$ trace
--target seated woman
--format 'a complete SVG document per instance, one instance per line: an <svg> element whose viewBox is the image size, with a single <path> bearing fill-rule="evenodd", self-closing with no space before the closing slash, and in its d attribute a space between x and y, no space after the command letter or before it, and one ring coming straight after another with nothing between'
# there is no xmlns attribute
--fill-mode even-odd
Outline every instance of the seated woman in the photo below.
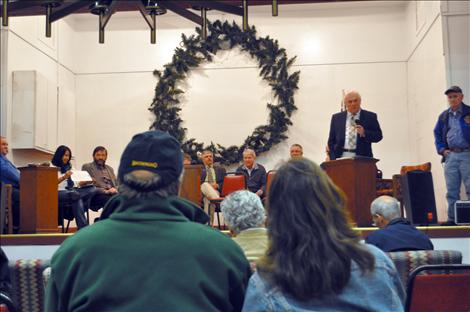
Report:
<svg viewBox="0 0 470 312"><path fill-rule="evenodd" d="M258 261L256 273L251 277L245 299L243 311L404 311L403 307L405 294L394 265L384 253L372 245L361 244L359 234L351 228L346 211L345 196L332 182L319 166L307 159L295 159L289 161L278 170L271 184L268 201L267 221L269 246L265 256Z"/></svg>
<svg viewBox="0 0 470 312"><path fill-rule="evenodd" d="M72 157L72 153L69 147L62 145L57 148L51 161L52 165L59 168L58 177L58 186L59 190L58 194L59 200L59 205L65 203L71 203L72 207L72 210L78 229L85 227L88 223L85 215L84 200L94 191L94 187L90 187L85 189L81 189L75 188L75 183L71 180L72 172L72 168L70 161Z"/></svg>
<svg viewBox="0 0 470 312"><path fill-rule="evenodd" d="M232 193L223 200L221 204L221 209L224 219L232 233L235 235L234 239L242 249L250 262L254 262L265 253L268 244L267 231L264 226L265 220L265 211L259 196L247 190L243 190Z"/></svg>

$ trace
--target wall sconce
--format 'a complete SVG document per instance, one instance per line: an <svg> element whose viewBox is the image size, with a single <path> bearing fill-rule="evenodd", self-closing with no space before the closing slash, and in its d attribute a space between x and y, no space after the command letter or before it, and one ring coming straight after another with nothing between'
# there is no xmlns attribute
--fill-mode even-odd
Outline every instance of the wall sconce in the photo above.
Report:
<svg viewBox="0 0 470 312"><path fill-rule="evenodd" d="M156 42L156 16L166 14L167 12L166 8L162 7L158 5L157 1L153 0L148 0L144 8L143 4L139 5L139 10L142 15L149 26L151 30L151 44L155 44ZM147 11L149 13L150 17L146 16Z"/></svg>

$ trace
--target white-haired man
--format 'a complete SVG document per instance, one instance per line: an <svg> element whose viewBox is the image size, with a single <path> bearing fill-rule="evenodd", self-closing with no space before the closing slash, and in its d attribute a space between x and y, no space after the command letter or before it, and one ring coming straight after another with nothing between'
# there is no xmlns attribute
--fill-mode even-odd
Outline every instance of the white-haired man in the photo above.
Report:
<svg viewBox="0 0 470 312"><path fill-rule="evenodd" d="M371 205L371 212L375 227L376 225L380 229L371 233L365 240L366 243L374 245L386 252L413 250L433 250L433 244L427 236L413 226L406 220L401 217L400 203L395 198L388 196L380 196L373 201Z"/></svg>
<svg viewBox="0 0 470 312"><path fill-rule="evenodd" d="M221 204L221 209L224 219L234 236L234 240L238 243L243 250L248 260L251 262L255 261L265 253L268 245L267 229L265 227L265 210L261 202L260 198L253 193L245 190L232 193L223 200Z"/></svg>
<svg viewBox="0 0 470 312"><path fill-rule="evenodd" d="M375 113L361 109L361 97L359 93L355 91L351 91L345 95L344 100L346 111L334 114L331 120L327 151L329 152L329 159L332 160L343 157L353 157L358 156L373 157L371 144L376 143L382 140L382 132Z"/></svg>
<svg viewBox="0 0 470 312"><path fill-rule="evenodd" d="M183 157L179 142L167 133L160 131L148 131L134 136L123 152L118 172L119 194L111 199L104 209L105 219L85 228L63 243L53 257L51 263L51 278L48 284L45 311L240 311L243 304L245 291L250 274L250 267L241 249L230 238L207 226L208 217L201 209L190 202L177 197L183 165Z"/></svg>
<svg viewBox="0 0 470 312"><path fill-rule="evenodd" d="M256 154L254 150L250 149L245 149L243 153L243 165L237 168L236 174L242 174L246 176L248 190L254 193L260 197L263 197L265 191L266 177L266 171L264 167L260 164L256 162Z"/></svg>

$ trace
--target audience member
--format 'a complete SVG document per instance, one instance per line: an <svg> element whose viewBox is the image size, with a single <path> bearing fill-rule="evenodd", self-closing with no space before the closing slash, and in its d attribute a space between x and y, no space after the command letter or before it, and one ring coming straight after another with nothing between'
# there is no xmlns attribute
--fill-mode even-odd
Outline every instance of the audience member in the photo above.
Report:
<svg viewBox="0 0 470 312"><path fill-rule="evenodd" d="M434 129L435 144L437 152L442 156L442 161L444 164L444 170L447 192L446 196L448 205L447 214L447 221L442 225L456 225L455 221L454 208L455 202L460 200L461 184L465 186L467 197L470 198L470 106L463 102L464 95L461 88L457 86L453 86L445 91L449 107L439 115L438 120Z"/></svg>
<svg viewBox="0 0 470 312"><path fill-rule="evenodd" d="M9 146L8 142L6 138L0 135L0 181L5 184L9 184L12 185L12 206L13 232L17 234L19 230L20 218L20 212L19 208L20 196L19 188L20 178L20 172L12 162L6 157L9 152Z"/></svg>
<svg viewBox="0 0 470 312"><path fill-rule="evenodd" d="M91 208L95 207L99 209L103 207L111 197L117 193L117 180L112 167L106 164L107 156L107 151L105 147L101 146L97 146L93 151L93 162L82 165L82 170L88 172L92 178L96 187L96 191L92 198Z"/></svg>
<svg viewBox="0 0 470 312"><path fill-rule="evenodd" d="M221 202L221 209L224 219L233 235L233 239L238 243L243 250L247 259L251 262L255 261L265 253L268 244L267 233L265 226L265 211L260 198L253 193L245 190L241 190L230 194Z"/></svg>
<svg viewBox="0 0 470 312"><path fill-rule="evenodd" d="M264 167L259 163L255 162L256 158L256 154L254 150L250 149L246 149L243 153L243 165L236 169L236 174L242 174L246 176L248 190L254 193L260 197L264 195L266 180L266 171Z"/></svg>
<svg viewBox="0 0 470 312"><path fill-rule="evenodd" d="M414 250L433 250L433 245L429 238L423 233L410 224L411 223L401 217L400 203L395 198L388 196L380 196L373 201L371 205L371 212L374 223L380 229L368 235L364 242L374 245L382 250L386 252Z"/></svg>
<svg viewBox="0 0 470 312"><path fill-rule="evenodd" d="M299 158L303 157L303 147L299 144L293 144L290 148L290 157L293 159Z"/></svg>
<svg viewBox="0 0 470 312"><path fill-rule="evenodd" d="M123 152L118 172L119 194L110 201L117 206L109 217L79 232L65 241L54 255L51 262L51 277L46 293L46 311L239 311L243 305L244 295L250 272L250 267L239 246L225 235L201 223L207 223L208 217L199 207L177 197L183 166L183 157L179 142L167 133L159 131L149 131L134 136Z"/></svg>
<svg viewBox="0 0 470 312"><path fill-rule="evenodd" d="M3 249L0 248L0 293L2 293L11 298L12 294L12 289L10 276L9 267L8 263L9 263L8 259L6 255L3 250Z"/></svg>
<svg viewBox="0 0 470 312"><path fill-rule="evenodd" d="M347 110L334 114L331 119L328 141L329 160L333 160L344 157L353 157L358 156L373 157L372 148L372 143L376 143L382 140L383 136L376 114L361 108L361 97L359 93L355 91L350 91L344 97L344 102Z"/></svg>
<svg viewBox="0 0 470 312"><path fill-rule="evenodd" d="M192 159L190 154L186 153L184 153L184 154L183 158L184 156L183 163L185 165L191 165L192 163Z"/></svg>
<svg viewBox="0 0 470 312"><path fill-rule="evenodd" d="M251 277L244 304L243 311L403 311L404 298L405 294L393 262L380 250L374 246L360 243L360 238L357 232L353 230L346 215L345 196L331 181L319 166L304 158L291 160L281 167L274 177L268 199L268 226L269 248L265 256L258 261L257 272Z"/></svg>
<svg viewBox="0 0 470 312"><path fill-rule="evenodd" d="M225 177L226 173L225 169L222 167L214 165L213 152L209 150L203 150L201 157L204 165L201 176L201 191L203 195L204 209L210 216L211 222L212 223L213 216L215 208L210 206L210 199L218 198L222 189L224 177Z"/></svg>
<svg viewBox="0 0 470 312"><path fill-rule="evenodd" d="M51 161L51 164L59 169L58 174L58 189L59 187L58 195L59 205L62 205L66 203L71 203L73 213L78 229L85 227L88 223L85 214L84 202L87 198L94 190L94 188L79 189L75 186L81 186L75 184L71 177L73 173L71 163L72 153L69 147L61 145L56 150Z"/></svg>

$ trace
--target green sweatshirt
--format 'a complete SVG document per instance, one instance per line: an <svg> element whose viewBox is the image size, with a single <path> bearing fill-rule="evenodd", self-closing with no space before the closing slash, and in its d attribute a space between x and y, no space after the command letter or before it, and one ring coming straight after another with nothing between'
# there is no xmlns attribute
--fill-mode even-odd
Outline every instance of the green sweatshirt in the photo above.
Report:
<svg viewBox="0 0 470 312"><path fill-rule="evenodd" d="M51 263L52 271L46 294L46 311L237 311L241 310L250 273L250 267L241 249L229 237L207 226L193 221L206 222L207 217L200 208L178 197L131 200L122 197L112 200L113 211L109 218L85 228L66 240L53 256Z"/></svg>

